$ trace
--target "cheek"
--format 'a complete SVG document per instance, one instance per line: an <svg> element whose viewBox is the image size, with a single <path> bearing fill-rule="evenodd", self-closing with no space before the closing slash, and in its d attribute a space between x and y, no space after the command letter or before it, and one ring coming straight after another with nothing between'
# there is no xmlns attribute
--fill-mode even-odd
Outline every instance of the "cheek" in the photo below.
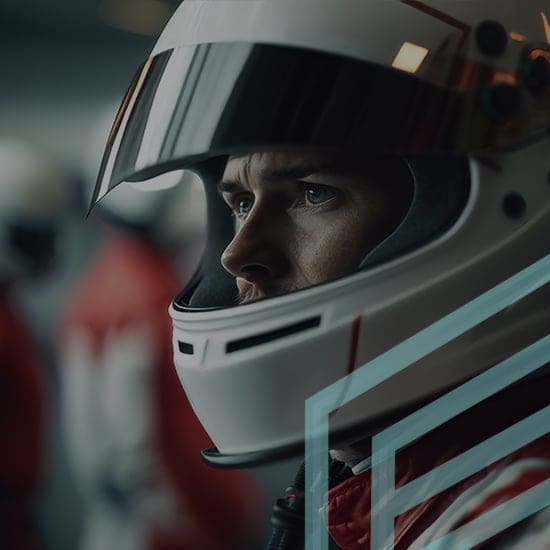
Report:
<svg viewBox="0 0 550 550"><path fill-rule="evenodd" d="M357 269L363 257L364 228L356 221L351 213L346 215L340 211L338 216L329 214L313 216L300 225L296 233L297 238L293 243L293 259L296 266L310 284L322 283L351 273Z"/></svg>

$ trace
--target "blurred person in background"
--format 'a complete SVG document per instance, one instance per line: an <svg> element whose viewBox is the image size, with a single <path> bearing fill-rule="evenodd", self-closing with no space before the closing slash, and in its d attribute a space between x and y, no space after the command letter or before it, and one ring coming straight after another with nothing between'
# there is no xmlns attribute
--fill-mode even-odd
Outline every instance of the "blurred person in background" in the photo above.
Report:
<svg viewBox="0 0 550 550"><path fill-rule="evenodd" d="M125 186L104 202L99 212L105 233L104 243L69 296L61 330L63 415L69 459L84 502L84 527L80 545L82 550L163 550L252 548L252 539L256 531L255 516L260 499L259 490L244 473L212 472L202 461L199 451L211 443L181 390L172 362L171 325L167 310L174 293L195 265L201 243L204 202L199 185L189 181L176 183L181 176L179 172L167 175L162 185L169 187L155 194Z"/></svg>
<svg viewBox="0 0 550 550"><path fill-rule="evenodd" d="M29 144L15 139L2 137L0 141L0 446L3 450L0 454L0 548L8 550L29 550L42 547L34 515L37 493L43 481L45 449L43 444L46 412L46 385L41 358L23 315L15 308L14 287L22 279L44 275L48 271L55 252L55 245L66 197L65 178L49 158Z"/></svg>

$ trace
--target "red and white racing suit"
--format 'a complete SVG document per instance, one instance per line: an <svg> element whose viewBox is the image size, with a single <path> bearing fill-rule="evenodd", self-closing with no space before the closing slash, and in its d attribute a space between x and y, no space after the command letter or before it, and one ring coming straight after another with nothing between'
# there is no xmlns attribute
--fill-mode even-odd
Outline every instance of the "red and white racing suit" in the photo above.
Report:
<svg viewBox="0 0 550 550"><path fill-rule="evenodd" d="M119 234L101 250L73 293L62 325L64 412L68 449L85 501L87 513L81 548L87 550L168 550L241 548L248 534L255 532L254 513L258 506L259 493L252 481L242 472L216 471L206 466L200 456L200 450L212 446L186 399L173 366L171 326L167 308L180 285L169 262L151 245L144 240Z"/></svg>
<svg viewBox="0 0 550 550"><path fill-rule="evenodd" d="M33 351L32 337L9 305L7 288L3 287L0 291L0 489L0 549L32 550L39 547L38 541L32 519L33 501L42 476L44 450L42 446L43 438L45 403L45 380L39 366L39 362Z"/></svg>
<svg viewBox="0 0 550 550"><path fill-rule="evenodd" d="M501 504L537 486L550 485L550 437L546 429L546 434L499 460L488 461L486 467L425 501L413 506L394 519L394 540L386 543L383 548L394 548L398 550L423 548L442 537L460 529L461 536L471 533L478 549L550 550L550 487L546 491L546 508L535 507L536 512L506 529L481 541L475 521ZM395 459L395 488L399 488L521 420L549 406L550 399L549 380L547 376L525 381L500 392L439 427L398 452ZM328 527L333 540L344 550L371 549L371 471L366 460L362 471L344 481L330 490L328 497ZM464 548L451 540L442 549ZM524 504L527 510L533 503L530 496Z"/></svg>

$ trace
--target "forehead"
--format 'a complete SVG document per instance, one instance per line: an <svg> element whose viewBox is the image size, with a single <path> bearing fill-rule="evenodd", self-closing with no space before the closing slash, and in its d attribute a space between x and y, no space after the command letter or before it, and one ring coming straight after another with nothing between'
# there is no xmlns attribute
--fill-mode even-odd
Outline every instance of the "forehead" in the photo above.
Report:
<svg viewBox="0 0 550 550"><path fill-rule="evenodd" d="M361 165L360 158L356 155L344 153L298 152L254 152L229 157L224 173L223 180L228 181L242 182L250 178L268 180L304 177L315 172L331 172L343 174L357 172Z"/></svg>

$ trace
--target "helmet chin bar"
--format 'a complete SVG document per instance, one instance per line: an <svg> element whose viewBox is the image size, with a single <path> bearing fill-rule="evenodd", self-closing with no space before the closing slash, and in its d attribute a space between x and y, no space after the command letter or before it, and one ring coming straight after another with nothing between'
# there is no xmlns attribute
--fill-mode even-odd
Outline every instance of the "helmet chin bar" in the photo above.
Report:
<svg viewBox="0 0 550 550"><path fill-rule="evenodd" d="M221 453L215 448L203 450L201 453L203 459L209 466L222 469L232 469L256 467L274 462L293 458L304 454L304 444L301 442L286 446L254 452L239 454L227 454Z"/></svg>
<svg viewBox="0 0 550 550"><path fill-rule="evenodd" d="M354 452L365 449L364 459L371 455L370 440L378 433L405 417L424 407L472 378L471 376L467 380L441 391L437 392L426 398L365 422L356 423L348 427L329 434L329 449L343 449L354 446ZM217 448L206 449L201 452L202 457L206 464L212 467L220 469L235 469L255 467L304 456L305 450L304 442L300 441L292 444L270 448L255 452L232 454L220 453ZM550 362L512 385L515 387L528 383L534 379L543 379L550 375Z"/></svg>
<svg viewBox="0 0 550 550"><path fill-rule="evenodd" d="M217 448L207 449L201 452L203 460L210 466L214 468L225 469L250 468L298 457L304 455L304 443L301 442L250 453L234 454L228 454L220 453ZM411 406L401 408L391 414L383 416L380 420L361 424L339 431L339 433L329 437L331 447L338 445L347 446L358 443L365 447L370 448L370 439L379 432L405 416L411 414L447 392L442 391ZM516 382L513 386L518 386L534 378L542 378L550 373L550 363L547 364L530 375L526 379ZM357 435L358 428L363 434L362 438L358 440ZM365 454L365 458L370 454L370 452Z"/></svg>
<svg viewBox="0 0 550 550"><path fill-rule="evenodd" d="M222 453L216 448L205 449L201 453L203 460L211 467L222 469L235 469L255 467L304 456L305 452L305 446L303 440L291 444L245 453ZM401 407L391 412L365 422L356 423L329 434L329 444L332 449L344 448L355 443L369 441L375 435L400 419L412 413L445 393L442 391L408 406ZM361 434L359 438L357 433Z"/></svg>

